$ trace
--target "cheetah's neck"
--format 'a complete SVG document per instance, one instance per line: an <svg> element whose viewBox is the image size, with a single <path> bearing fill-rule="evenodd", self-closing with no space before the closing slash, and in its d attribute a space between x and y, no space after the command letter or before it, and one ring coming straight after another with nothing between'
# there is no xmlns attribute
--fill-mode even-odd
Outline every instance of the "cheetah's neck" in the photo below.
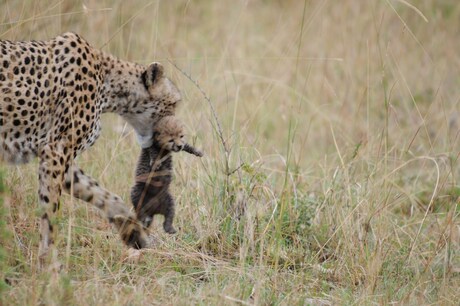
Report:
<svg viewBox="0 0 460 306"><path fill-rule="evenodd" d="M121 60L114 56L107 53L101 52L103 75L104 75L102 97L102 112L105 113L109 112L116 113L122 116L131 111L131 109L140 91L138 87L140 86L141 75L145 68L144 66L130 62Z"/></svg>

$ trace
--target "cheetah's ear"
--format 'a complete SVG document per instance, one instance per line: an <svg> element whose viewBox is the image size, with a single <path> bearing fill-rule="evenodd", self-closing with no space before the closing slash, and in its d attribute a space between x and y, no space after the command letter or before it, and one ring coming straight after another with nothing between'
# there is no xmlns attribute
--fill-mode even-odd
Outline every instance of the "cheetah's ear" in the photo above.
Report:
<svg viewBox="0 0 460 306"><path fill-rule="evenodd" d="M152 62L147 68L142 75L142 80L147 90L163 77L164 73L164 68L161 64L157 62Z"/></svg>

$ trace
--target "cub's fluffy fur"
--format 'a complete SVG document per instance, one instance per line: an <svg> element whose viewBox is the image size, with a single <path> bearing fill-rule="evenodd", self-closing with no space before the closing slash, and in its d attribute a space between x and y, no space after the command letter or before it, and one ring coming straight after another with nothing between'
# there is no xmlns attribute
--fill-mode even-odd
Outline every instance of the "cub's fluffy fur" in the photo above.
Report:
<svg viewBox="0 0 460 306"><path fill-rule="evenodd" d="M172 224L175 211L175 203L173 198L169 191L169 187L172 180L172 152L186 151L191 154L201 157L202 153L186 142L183 133L183 125L175 116L168 116L163 118L155 125L154 134L153 145L147 148L143 148L139 157L135 173L136 179L131 191L131 199L136 211L138 220L142 222L145 227L149 227L153 220L153 216L157 214L164 215L165 219L163 224L164 230L168 233L172 234L176 232Z"/></svg>

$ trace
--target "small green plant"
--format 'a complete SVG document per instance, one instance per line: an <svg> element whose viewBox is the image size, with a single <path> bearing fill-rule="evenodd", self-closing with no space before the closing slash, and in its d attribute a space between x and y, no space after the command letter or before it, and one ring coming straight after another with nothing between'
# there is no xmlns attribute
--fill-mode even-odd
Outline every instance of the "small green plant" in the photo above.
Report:
<svg viewBox="0 0 460 306"><path fill-rule="evenodd" d="M5 202L5 198L7 195L6 188L4 182L4 171L0 166L0 302L2 299L4 291L8 288L7 281L6 271L8 267L7 259L7 255L5 247L6 243L10 237L10 235L7 229L6 224L7 217L5 208L4 206Z"/></svg>

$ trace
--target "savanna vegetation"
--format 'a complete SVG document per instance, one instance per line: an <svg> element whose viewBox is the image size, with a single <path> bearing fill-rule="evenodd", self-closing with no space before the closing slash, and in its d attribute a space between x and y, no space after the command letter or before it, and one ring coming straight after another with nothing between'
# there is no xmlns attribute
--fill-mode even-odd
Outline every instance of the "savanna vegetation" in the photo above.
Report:
<svg viewBox="0 0 460 306"><path fill-rule="evenodd" d="M173 192L178 203L175 225L179 232L172 236L164 233L159 219L153 224L152 239L154 245L133 262L117 234L96 209L65 194L59 218L59 257L65 268L58 276L39 270L37 258L39 236L37 162L22 166L0 165L0 304L9 305L331 305L410 304L457 305L460 297L460 167L459 163L460 101L460 4L455 0L351 0L333 1L321 0L173 1L69 0L25 1L1 0L0 5L0 38L13 40L48 39L68 30L79 33L95 46L124 59L144 64L159 60L184 95L177 114L185 123L189 141L206 153L201 159L185 154L175 154ZM105 115L102 135L93 147L77 159L80 166L109 190L117 192L129 204L129 194L139 149L133 131L120 117Z"/></svg>

